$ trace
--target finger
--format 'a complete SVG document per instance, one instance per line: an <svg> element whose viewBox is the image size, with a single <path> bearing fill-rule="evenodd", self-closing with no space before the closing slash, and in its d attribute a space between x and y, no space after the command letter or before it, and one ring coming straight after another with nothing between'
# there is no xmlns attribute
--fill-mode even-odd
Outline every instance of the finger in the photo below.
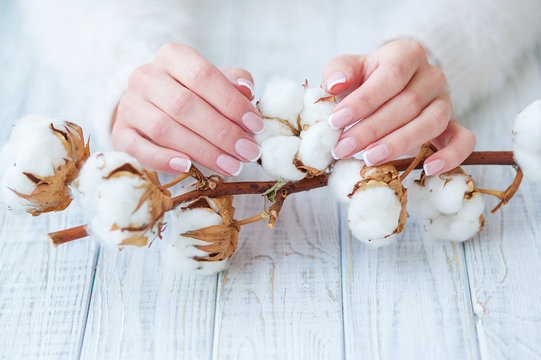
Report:
<svg viewBox="0 0 541 360"><path fill-rule="evenodd" d="M212 170L227 176L235 176L239 174L243 166L241 162L235 158L229 155L219 148L177 122L164 112L147 102L141 102L136 107L132 107L127 111L127 115L130 125L141 133L148 137L157 145L187 154L194 161Z"/></svg>
<svg viewBox="0 0 541 360"><path fill-rule="evenodd" d="M364 56L354 55L342 55L333 59L327 63L323 71L323 81L325 90L330 94L336 95L341 94L349 90L354 89L361 85L363 78L363 70Z"/></svg>
<svg viewBox="0 0 541 360"><path fill-rule="evenodd" d="M363 158L368 165L377 165L394 159L403 155L438 136L445 131L452 116L452 111L449 99L447 95L435 99L417 118L368 147L363 154Z"/></svg>
<svg viewBox="0 0 541 360"><path fill-rule="evenodd" d="M254 105L240 92L234 87L221 71L207 61L193 49L189 47L180 45L165 45L158 53L157 57L158 61L163 67L173 78L213 107L224 116L229 119L238 124L243 124L254 133L262 130L263 126L263 121ZM257 122L257 128L254 126Z"/></svg>
<svg viewBox="0 0 541 360"><path fill-rule="evenodd" d="M476 142L475 134L461 125L453 118L450 122L446 130L431 142L440 150L426 159L423 167L427 175L436 175L453 169L461 164L474 150Z"/></svg>
<svg viewBox="0 0 541 360"><path fill-rule="evenodd" d="M117 150L125 152L134 157L145 167L159 171L169 173L177 173L188 172L191 167L192 163L188 155L174 150L161 147L144 138L135 129L120 126L115 129L112 135L113 146Z"/></svg>
<svg viewBox="0 0 541 360"><path fill-rule="evenodd" d="M409 84L402 92L386 103L374 113L363 120L346 131L341 135L341 139L348 137L354 137L357 141L355 152L361 151L369 145L398 129L414 119L437 97L445 92L445 79L441 71L435 67L427 66L424 69L416 73ZM350 154L348 153L341 153L339 147L335 153L339 159Z"/></svg>
<svg viewBox="0 0 541 360"><path fill-rule="evenodd" d="M159 73L146 78L142 87L147 87L145 93L149 101L159 109L163 110L168 116L157 120L152 124L145 124L148 128L145 133L155 142L161 144L172 136L169 132L173 126L167 119L172 118L177 123L199 135L241 161L256 161L260 155L260 148L250 136L241 127L222 115L190 91L163 73Z"/></svg>
<svg viewBox="0 0 541 360"><path fill-rule="evenodd" d="M383 105L387 101L395 96L403 90L415 73L422 61L418 57L410 56L404 56L401 52L393 51L381 60L373 73L354 91L342 100L337 106L328 120L330 125L335 128L343 128L370 115Z"/></svg>
<svg viewBox="0 0 541 360"><path fill-rule="evenodd" d="M241 92L248 100L253 101L255 93L254 81L250 73L244 69L238 68L233 68L225 66L222 66L218 68L237 90Z"/></svg>

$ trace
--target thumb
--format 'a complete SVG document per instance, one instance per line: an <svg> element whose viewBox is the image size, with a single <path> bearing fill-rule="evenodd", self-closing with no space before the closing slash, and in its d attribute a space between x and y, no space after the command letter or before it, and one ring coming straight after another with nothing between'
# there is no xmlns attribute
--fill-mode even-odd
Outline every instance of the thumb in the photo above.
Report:
<svg viewBox="0 0 541 360"><path fill-rule="evenodd" d="M254 99L254 81L251 74L247 71L245 69L228 67L226 66L222 66L218 68L239 92L240 91L244 96L250 100L250 101Z"/></svg>
<svg viewBox="0 0 541 360"><path fill-rule="evenodd" d="M364 74L363 69L366 56L362 55L341 55L328 62L323 71L323 84L325 89L329 94L336 95L352 91L362 84Z"/></svg>

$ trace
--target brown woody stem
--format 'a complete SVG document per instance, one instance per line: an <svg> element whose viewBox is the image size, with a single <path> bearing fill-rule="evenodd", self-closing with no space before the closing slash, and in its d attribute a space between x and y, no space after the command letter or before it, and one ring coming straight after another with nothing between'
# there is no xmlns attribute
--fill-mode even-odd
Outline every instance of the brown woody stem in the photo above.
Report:
<svg viewBox="0 0 541 360"><path fill-rule="evenodd" d="M48 237L52 242L55 247L61 244L68 242L88 236L88 231L87 233L86 225L82 225L76 227L56 232L48 233Z"/></svg>
<svg viewBox="0 0 541 360"><path fill-rule="evenodd" d="M269 211L270 217L269 222L268 224L269 228L273 229L284 202L287 196L287 191L286 191L282 188L279 192L279 193L274 203L270 206Z"/></svg>
<svg viewBox="0 0 541 360"><path fill-rule="evenodd" d="M201 172L193 166L189 173L199 182L202 187L173 198L173 208L183 203L195 200L203 196L216 197L229 195L262 194L275 185L276 181L258 182L219 182L214 187L205 186L208 182ZM516 165L511 151L492 151L487 152L473 152L461 165ZM288 195L317 188L327 186L329 174L324 174L294 182L288 182L279 190L280 194L284 193ZM87 228L83 225L77 227L47 234L55 246L88 236ZM497 194L504 205L515 194L522 179L522 172L518 167L516 179L506 191ZM391 162L399 171L409 171L410 166L418 157L395 160ZM279 201L283 203L284 197L279 195L276 201L269 210L276 210L276 218L281 208ZM264 219L262 214L241 221L258 218L255 222ZM418 169L423 168L420 160L413 168Z"/></svg>
<svg viewBox="0 0 541 360"><path fill-rule="evenodd" d="M429 141L428 143L422 145L417 155L404 171L400 176L400 181L402 182L424 159L434 153L435 152L431 149L431 145Z"/></svg>
<svg viewBox="0 0 541 360"><path fill-rule="evenodd" d="M237 221L234 222L234 225L241 226L260 221L270 216L265 212L262 213L257 215L249 218Z"/></svg>
<svg viewBox="0 0 541 360"><path fill-rule="evenodd" d="M523 178L523 174L522 170L518 167L516 167L517 173L512 183L505 191L501 191L485 189L476 189L478 192L486 194L497 197L501 200L499 204L490 212L495 213L501 206L508 203L517 191L520 185Z"/></svg>

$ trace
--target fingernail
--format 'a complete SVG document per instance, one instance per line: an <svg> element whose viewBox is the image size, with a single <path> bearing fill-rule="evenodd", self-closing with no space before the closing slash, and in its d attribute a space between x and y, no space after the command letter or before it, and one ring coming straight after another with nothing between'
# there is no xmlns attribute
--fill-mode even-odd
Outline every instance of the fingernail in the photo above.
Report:
<svg viewBox="0 0 541 360"><path fill-rule="evenodd" d="M349 108L345 108L338 111L333 114L328 118L329 126L334 129L338 129L343 128L353 121L354 117L353 109Z"/></svg>
<svg viewBox="0 0 541 360"><path fill-rule="evenodd" d="M261 155L261 150L259 146L251 141L247 139L241 138L235 144L235 149L238 154L244 158L252 162L258 160Z"/></svg>
<svg viewBox="0 0 541 360"><path fill-rule="evenodd" d="M365 151L363 155L364 162L369 166L371 166L375 164L383 161L387 159L391 154L391 149L389 145L385 144L379 144Z"/></svg>
<svg viewBox="0 0 541 360"><path fill-rule="evenodd" d="M357 150L358 145L356 139L352 137L346 137L337 143L331 151L331 153L334 159L338 160L345 157L350 154Z"/></svg>
<svg viewBox="0 0 541 360"><path fill-rule="evenodd" d="M216 163L219 168L233 176L235 176L239 175L242 170L243 166L241 162L234 158L230 156L225 154L222 154L218 156Z"/></svg>
<svg viewBox="0 0 541 360"><path fill-rule="evenodd" d="M190 160L184 158L177 157L173 158L169 161L169 167L174 170L177 171L186 173L190 170L192 163Z"/></svg>
<svg viewBox="0 0 541 360"><path fill-rule="evenodd" d="M263 132L264 130L265 125L261 117L260 117L256 114L252 112L246 112L242 117L242 122L246 127L247 128L255 134L259 134Z"/></svg>
<svg viewBox="0 0 541 360"><path fill-rule="evenodd" d="M428 162L425 162L423 166L424 171L426 175L434 175L436 174L444 168L445 164L444 160L439 159L435 159Z"/></svg>
<svg viewBox="0 0 541 360"><path fill-rule="evenodd" d="M240 79L237 79L237 84L246 88L250 91L251 96L253 97L255 93L255 89L253 84L250 80L242 78L238 78Z"/></svg>
<svg viewBox="0 0 541 360"><path fill-rule="evenodd" d="M342 72L336 72L331 74L326 77L325 82L327 92L331 92L333 87L337 85L346 83L347 79L346 74Z"/></svg>

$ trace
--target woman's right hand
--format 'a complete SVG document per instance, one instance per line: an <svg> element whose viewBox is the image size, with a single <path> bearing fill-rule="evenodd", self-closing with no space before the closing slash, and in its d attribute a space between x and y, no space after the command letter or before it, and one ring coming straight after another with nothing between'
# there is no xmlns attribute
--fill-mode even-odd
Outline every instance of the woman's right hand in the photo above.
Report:
<svg viewBox="0 0 541 360"><path fill-rule="evenodd" d="M260 157L260 149L252 137L252 133L259 133L263 130L264 124L258 111L251 101L253 97L253 80L250 74L243 69L223 68L218 69L207 61L191 47L178 44L166 44L160 48L152 62L136 69L130 77L128 89L122 97L118 105L112 131L113 146L118 150L123 151L138 159L143 165L161 171L171 173L188 172L192 160L225 176L238 175L242 169L242 162L255 161Z"/></svg>

